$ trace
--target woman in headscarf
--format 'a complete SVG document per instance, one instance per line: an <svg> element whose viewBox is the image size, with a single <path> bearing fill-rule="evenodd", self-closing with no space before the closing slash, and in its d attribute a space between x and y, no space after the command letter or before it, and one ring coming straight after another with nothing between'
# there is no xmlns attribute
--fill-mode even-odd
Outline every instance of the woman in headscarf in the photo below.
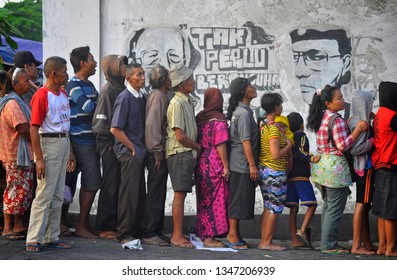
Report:
<svg viewBox="0 0 397 280"><path fill-rule="evenodd" d="M22 216L29 206L32 200L33 178L33 166L32 162L33 156L30 141L29 127L31 113L28 107L21 98L23 94L29 91L29 78L24 69L15 67L9 70L7 78L7 94L0 99L0 160L6 172L6 179L7 185L3 196L4 228L2 234L3 239L12 240L17 240L26 238L25 233L27 229L24 226Z"/></svg>
<svg viewBox="0 0 397 280"><path fill-rule="evenodd" d="M389 257L397 257L396 245L397 211L397 197L396 193L397 179L397 83L389 82L381 82L379 86L379 97L380 107L376 114L374 122L374 129L375 149L371 159L375 169L375 187L372 206L372 214L378 217L378 230L379 244L377 252L378 255L385 255Z"/></svg>
<svg viewBox="0 0 397 280"><path fill-rule="evenodd" d="M227 213L228 195L228 180L230 175L227 151L227 142L229 139L228 125L225 116L222 111L223 105L223 98L220 90L216 88L210 88L206 90L204 97L204 108L196 117L198 128L198 142L202 149L201 153L198 157L198 160L195 171L195 177L197 201L197 221L196 225L198 233L205 247L224 247L222 242L213 238L228 233L228 217Z"/></svg>

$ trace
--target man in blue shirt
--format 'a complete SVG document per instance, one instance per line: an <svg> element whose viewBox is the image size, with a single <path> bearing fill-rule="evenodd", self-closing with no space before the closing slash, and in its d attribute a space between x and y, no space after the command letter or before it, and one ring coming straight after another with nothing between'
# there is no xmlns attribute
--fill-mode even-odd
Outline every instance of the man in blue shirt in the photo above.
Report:
<svg viewBox="0 0 397 280"><path fill-rule="evenodd" d="M121 182L119 188L118 215L117 229L118 235L117 240L123 243L129 242L132 239L141 238L142 232L142 222L144 210L145 196L144 160L146 155L145 140L145 114L146 100L140 91L145 85L145 72L140 64L132 63L127 66L126 71L127 88L118 95L113 108L113 113L110 132L115 136L116 140L114 148L117 157L121 164Z"/></svg>
<svg viewBox="0 0 397 280"><path fill-rule="evenodd" d="M97 238L95 231L89 226L89 215L95 196L101 185L100 160L99 154L96 151L96 140L92 130L92 121L94 112L99 94L92 83L87 79L91 76L95 74L97 64L92 55L88 46L73 49L70 55L70 59L75 74L67 84L66 88L69 96L69 101L71 112L71 121L70 134L72 146L77 162L78 169L81 173L81 187L79 196L80 206L79 224L76 229L75 235L85 238Z"/></svg>

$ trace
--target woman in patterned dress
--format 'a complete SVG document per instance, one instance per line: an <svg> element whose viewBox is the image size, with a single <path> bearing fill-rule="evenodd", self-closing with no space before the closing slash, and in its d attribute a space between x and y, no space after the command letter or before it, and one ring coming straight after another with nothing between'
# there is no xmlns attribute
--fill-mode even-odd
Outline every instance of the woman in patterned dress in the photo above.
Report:
<svg viewBox="0 0 397 280"><path fill-rule="evenodd" d="M230 175L226 143L229 139L228 124L227 126L226 118L222 112L223 102L223 98L219 89L214 88L210 88L206 90L204 97L204 108L196 117L198 128L198 142L202 148L201 154L198 156L198 160L195 172L195 177L197 201L197 221L196 225L198 234L203 241L205 247L223 247L223 243L213 238L228 233L228 218L227 213L228 191L227 181Z"/></svg>

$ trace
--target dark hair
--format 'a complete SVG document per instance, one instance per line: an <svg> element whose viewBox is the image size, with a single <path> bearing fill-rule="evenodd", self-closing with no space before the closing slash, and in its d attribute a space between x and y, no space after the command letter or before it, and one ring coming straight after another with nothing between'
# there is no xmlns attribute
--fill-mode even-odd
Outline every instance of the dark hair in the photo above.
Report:
<svg viewBox="0 0 397 280"><path fill-rule="evenodd" d="M262 109L266 111L267 114L272 113L275 109L275 107L280 105L283 103L283 99L281 95L277 93L266 93L262 95L261 100L261 105Z"/></svg>
<svg viewBox="0 0 397 280"><path fill-rule="evenodd" d="M348 37L347 31L343 29L335 29L327 30L323 31L314 29L307 29L303 32L299 29L294 29L290 34L292 44L299 41L306 40L336 40L338 44L338 50L340 54L340 58L342 58L346 55L351 55L352 49L351 37ZM351 79L351 71L347 71L344 75L339 78L339 80L335 80L335 86L340 87L345 84L349 83Z"/></svg>
<svg viewBox="0 0 397 280"><path fill-rule="evenodd" d="M290 131L294 133L300 129L304 121L301 115L297 112L292 112L287 116L290 126Z"/></svg>
<svg viewBox="0 0 397 280"><path fill-rule="evenodd" d="M232 117L233 113L237 107L239 102L245 97L246 91L249 86L253 87L248 80L248 79L238 77L231 82L229 87L230 93L229 104L227 110L227 118L230 120Z"/></svg>
<svg viewBox="0 0 397 280"><path fill-rule="evenodd" d="M7 76L7 72L5 71L0 69L0 84L3 84L4 85L6 81Z"/></svg>
<svg viewBox="0 0 397 280"><path fill-rule="evenodd" d="M324 89L321 90L321 95L317 95L316 93L313 95L312 104L310 105L308 118L307 119L307 124L306 126L308 130L315 132L317 132L319 129L323 118L324 112L327 108L326 106L326 102L332 102L336 90L339 90L339 88L334 86L326 85Z"/></svg>
<svg viewBox="0 0 397 280"><path fill-rule="evenodd" d="M77 73L79 70L80 72L80 62L82 61L86 61L88 60L88 56L90 52L90 50L89 46L84 46L86 47L80 47L73 49L71 53L70 54L70 61L74 70L74 73Z"/></svg>
<svg viewBox="0 0 397 280"><path fill-rule="evenodd" d="M142 65L138 63L131 63L127 65L126 70L126 74L128 75L132 74L133 70L137 68L142 68Z"/></svg>
<svg viewBox="0 0 397 280"><path fill-rule="evenodd" d="M57 56L52 56L54 57L50 57L45 61L44 66L44 71L46 78L49 78L51 74L53 71L57 71L59 70L67 64L67 62L66 60L62 58Z"/></svg>

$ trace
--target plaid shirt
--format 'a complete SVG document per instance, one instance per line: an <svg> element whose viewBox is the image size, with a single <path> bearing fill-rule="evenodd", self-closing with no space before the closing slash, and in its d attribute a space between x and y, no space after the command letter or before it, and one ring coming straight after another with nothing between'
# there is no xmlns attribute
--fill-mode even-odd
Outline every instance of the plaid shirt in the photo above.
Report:
<svg viewBox="0 0 397 280"><path fill-rule="evenodd" d="M350 134L347 123L340 117L336 118L332 127L332 136L336 147L332 146L332 141L328 141L328 125L330 117L335 113L339 115L338 113L326 110L323 117L320 127L317 133L317 141L316 139L317 149L318 153L323 154L329 154L342 156L344 152L350 149L353 145L354 141Z"/></svg>

